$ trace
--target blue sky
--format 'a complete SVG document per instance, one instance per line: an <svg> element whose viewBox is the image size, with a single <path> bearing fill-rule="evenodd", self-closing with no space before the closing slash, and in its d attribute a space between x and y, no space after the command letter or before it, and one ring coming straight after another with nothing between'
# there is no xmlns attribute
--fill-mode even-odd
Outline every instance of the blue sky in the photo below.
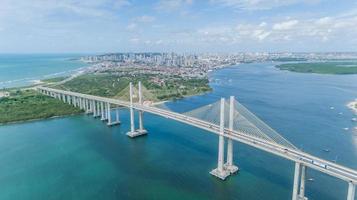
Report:
<svg viewBox="0 0 357 200"><path fill-rule="evenodd" d="M357 51L357 2L353 0L165 0L59 0L0 0L0 53L67 53L77 52L92 53L133 51L138 52L147 51L204 52L210 52L297 51Z"/></svg>

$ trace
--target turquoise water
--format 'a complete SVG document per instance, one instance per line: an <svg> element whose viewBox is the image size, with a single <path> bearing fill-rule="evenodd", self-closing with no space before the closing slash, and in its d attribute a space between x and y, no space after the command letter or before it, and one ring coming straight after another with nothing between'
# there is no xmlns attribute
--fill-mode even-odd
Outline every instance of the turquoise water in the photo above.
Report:
<svg viewBox="0 0 357 200"><path fill-rule="evenodd" d="M239 143L235 143L235 161L241 169L239 173L223 182L211 176L208 171L216 167L218 137L205 131L163 118L145 113L145 126L150 135L130 140L125 134L129 129L128 112L124 109L121 113L122 126L108 127L98 119L83 115L19 124L0 126L0 199L144 199L250 199L254 200L269 199L283 200L290 199L293 179L293 163ZM237 99L297 146L305 151L329 160L336 159L338 163L357 169L357 135L351 129L357 125L351 121L353 114L344 105L357 97L357 75L342 76L305 74L299 74L276 70L269 64L249 64L220 70L211 75L213 92L205 95L192 97L166 104L175 111L184 111L216 101L222 96L236 95ZM347 184L309 169L306 176L316 180L307 184L307 195L309 199L320 200L346 199ZM324 152L325 147L331 149L329 153ZM348 132L344 128L349 127Z"/></svg>
<svg viewBox="0 0 357 200"><path fill-rule="evenodd" d="M31 85L34 81L43 79L56 77L70 74L74 70L86 66L86 64L77 60L72 60L81 56L77 54L0 54L0 88L16 87L21 86Z"/></svg>

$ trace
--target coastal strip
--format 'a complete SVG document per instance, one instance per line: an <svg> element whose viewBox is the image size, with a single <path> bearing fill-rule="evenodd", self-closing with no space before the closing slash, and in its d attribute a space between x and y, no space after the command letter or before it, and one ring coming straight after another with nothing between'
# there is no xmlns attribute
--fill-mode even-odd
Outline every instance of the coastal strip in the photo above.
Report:
<svg viewBox="0 0 357 200"><path fill-rule="evenodd" d="M348 107L352 110L353 110L356 115L357 113L357 99L356 99L353 101L348 103L347 106Z"/></svg>

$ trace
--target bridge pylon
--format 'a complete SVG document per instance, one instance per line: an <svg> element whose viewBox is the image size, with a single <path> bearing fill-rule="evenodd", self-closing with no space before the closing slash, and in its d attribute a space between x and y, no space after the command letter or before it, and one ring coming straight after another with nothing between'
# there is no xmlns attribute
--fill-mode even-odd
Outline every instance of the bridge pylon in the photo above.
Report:
<svg viewBox="0 0 357 200"><path fill-rule="evenodd" d="M132 138L143 135L147 134L147 132L144 128L143 130L142 113L141 115L139 111L139 126L140 126L138 130L135 130L135 123L133 101L133 86L132 82L130 82L129 87L130 107L129 105L130 113L130 131L126 135ZM140 88L139 95L139 101L141 98L141 84L139 81L139 90Z"/></svg>
<svg viewBox="0 0 357 200"><path fill-rule="evenodd" d="M229 138L228 137L227 146L227 161L224 165L225 168L232 174L236 173L239 169L237 166L233 164L233 140ZM234 96L230 96L229 109L229 130L232 131L233 131L234 112L234 103L235 99Z"/></svg>
<svg viewBox="0 0 357 200"><path fill-rule="evenodd" d="M139 116L138 114L139 120L139 129L135 130L138 132L142 134L147 134L147 130L144 129L143 124L143 111L141 110L139 110ZM138 84L138 88L139 104L142 105L143 105L142 87L141 81L139 81Z"/></svg>
<svg viewBox="0 0 357 200"><path fill-rule="evenodd" d="M292 200L308 200L307 196L306 198L305 195L305 183L306 177L305 179L306 171L306 166L301 163L297 162L295 162L294 181L293 185Z"/></svg>
<svg viewBox="0 0 357 200"><path fill-rule="evenodd" d="M107 111L108 120L107 125L109 126L113 126L119 124L120 124L119 117L119 112L118 107L115 111L115 120L113 121L111 113L111 105L108 101L107 104L107 109L106 113Z"/></svg>
<svg viewBox="0 0 357 200"><path fill-rule="evenodd" d="M230 175L230 171L227 170L224 166L224 151L225 147L224 128L224 115L225 99L223 98L221 98L220 111L220 128L218 150L218 159L217 168L213 169L210 173L212 175L224 180Z"/></svg>
<svg viewBox="0 0 357 200"><path fill-rule="evenodd" d="M349 182L348 183L348 187L347 200L354 200L355 198L356 183L354 183L351 181Z"/></svg>

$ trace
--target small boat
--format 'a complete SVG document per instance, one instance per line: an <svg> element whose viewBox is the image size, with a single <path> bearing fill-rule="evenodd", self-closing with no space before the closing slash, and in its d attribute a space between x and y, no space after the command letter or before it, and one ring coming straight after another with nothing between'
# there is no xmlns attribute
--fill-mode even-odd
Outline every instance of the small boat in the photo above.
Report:
<svg viewBox="0 0 357 200"><path fill-rule="evenodd" d="M312 182L313 180L314 182L314 178L308 178L307 180Z"/></svg>
<svg viewBox="0 0 357 200"><path fill-rule="evenodd" d="M342 128L347 131L348 130L350 129L348 127L344 127L346 128Z"/></svg>
<svg viewBox="0 0 357 200"><path fill-rule="evenodd" d="M323 149L323 151L328 153L329 151L330 153L330 149Z"/></svg>
<svg viewBox="0 0 357 200"><path fill-rule="evenodd" d="M335 109L332 105L330 108L331 110Z"/></svg>
<svg viewBox="0 0 357 200"><path fill-rule="evenodd" d="M344 113L340 112L337 114L341 115Z"/></svg>
<svg viewBox="0 0 357 200"><path fill-rule="evenodd" d="M357 118L352 118L351 121L356 122L357 122Z"/></svg>

